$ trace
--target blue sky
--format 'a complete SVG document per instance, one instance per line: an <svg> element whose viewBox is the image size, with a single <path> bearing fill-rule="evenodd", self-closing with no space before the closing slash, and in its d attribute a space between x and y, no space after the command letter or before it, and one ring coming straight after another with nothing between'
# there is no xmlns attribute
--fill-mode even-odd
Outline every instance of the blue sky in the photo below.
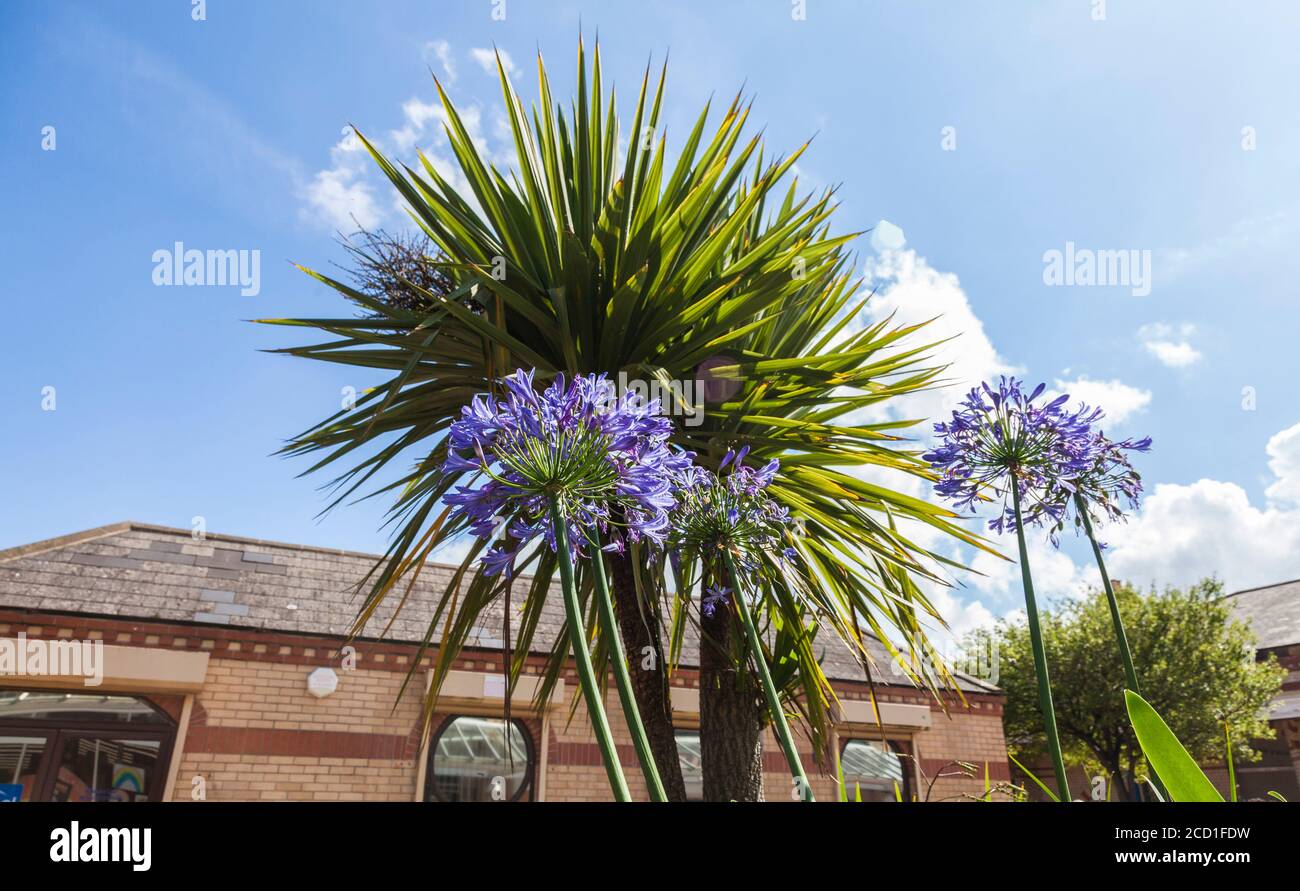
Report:
<svg viewBox="0 0 1300 891"><path fill-rule="evenodd" d="M709 3L507 2L504 20L493 20L493 0L437 4L208 1L205 20L194 21L190 0L105 0L93 3L8 2L0 13L0 141L7 237L1 240L12 334L0 357L1 458L7 474L0 547L128 518L183 527L201 515L213 531L364 550L382 549L382 502L342 508L318 521L324 479L296 479L307 464L270 456L281 441L338 407L342 387L372 384L352 372L258 352L301 339L243 321L257 316L328 315L339 303L289 264L326 268L343 258L333 236L352 214L371 224L402 225L393 197L342 136L350 122L401 157L440 149L431 67L463 109L477 114L486 148L501 155L498 88L481 61L494 44L518 67L517 85L531 99L533 54L541 49L556 84L571 83L576 34L600 34L607 75L630 100L645 62L670 53L667 138L680 139L705 99L747 89L771 150L789 150L817 134L798 171L809 187L841 183L841 229L883 228L861 242L860 262L880 291L878 306L918 320L942 311L940 330L963 334L947 357L965 381L1008 369L1109 406L1116 434L1152 434L1157 447L1139 463L1152 493L1139 517L1111 535L1117 576L1181 583L1215 570L1234 588L1300 577L1300 397L1296 394L1300 211L1300 117L1295 116L1300 8L1295 3L1139 2L1082 0L962 3L807 2L804 20L789 0ZM192 248L260 250L261 289L154 286L152 254L179 241ZM1044 284L1044 252L1077 248L1150 252L1150 294L1135 297L1130 287L1063 287ZM991 574L943 601L959 627L1014 610L1020 592L1004 566L983 565ZM1074 546L1035 554L1044 589L1063 595L1090 581L1085 553ZM957 388L898 410L940 412L960 394ZM55 411L42 410L45 388L54 387Z"/></svg>

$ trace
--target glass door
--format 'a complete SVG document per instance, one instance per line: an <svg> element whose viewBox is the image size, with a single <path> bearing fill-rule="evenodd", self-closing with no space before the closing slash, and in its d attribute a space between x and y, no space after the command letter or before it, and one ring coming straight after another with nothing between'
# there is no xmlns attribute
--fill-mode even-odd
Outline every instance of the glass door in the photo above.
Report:
<svg viewBox="0 0 1300 891"><path fill-rule="evenodd" d="M48 788L46 800L84 802L140 802L159 799L167 763L163 757L164 740L157 738L139 738L99 732L61 731L58 736L58 754L47 779Z"/></svg>
<svg viewBox="0 0 1300 891"><path fill-rule="evenodd" d="M162 799L175 731L175 721L145 698L126 695L37 690L0 689L0 802L55 801L96 802L141 802Z"/></svg>
<svg viewBox="0 0 1300 891"><path fill-rule="evenodd" d="M0 803L31 801L36 793L37 780L40 775L48 747L49 737L40 735L17 735L0 732Z"/></svg>

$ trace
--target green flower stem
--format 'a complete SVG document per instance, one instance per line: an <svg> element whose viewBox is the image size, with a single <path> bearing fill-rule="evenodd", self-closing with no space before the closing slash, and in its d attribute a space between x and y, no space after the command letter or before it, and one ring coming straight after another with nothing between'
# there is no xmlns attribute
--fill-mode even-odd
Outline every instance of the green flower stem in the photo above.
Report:
<svg viewBox="0 0 1300 891"><path fill-rule="evenodd" d="M1018 482L1012 477L1012 494L1028 624L1038 687L1040 709L1043 715L1050 754L1053 761L1060 801L1067 802L1071 799L1056 723L1049 677L1040 624L1028 559L1021 512Z"/></svg>
<svg viewBox="0 0 1300 891"><path fill-rule="evenodd" d="M665 803L668 799L663 787L632 687L626 656L616 622L613 603L600 548L600 539L596 536L592 550L592 557L601 633L607 641L625 721L631 733L639 762L648 787L651 800Z"/></svg>
<svg viewBox="0 0 1300 891"><path fill-rule="evenodd" d="M764 656L757 630L740 586L737 572L731 553L723 551L733 595L732 600L745 631L749 650L757 668L777 738L783 750L793 777L800 787L801 796L807 801L815 800L796 747L777 692Z"/></svg>
<svg viewBox="0 0 1300 891"><path fill-rule="evenodd" d="M550 499L550 513L554 532L567 621L570 629L571 644L580 684L608 777L616 801L625 802L630 800L630 795L618 756L601 697L601 689L597 683L585 638L583 618L576 587L566 519L557 498Z"/></svg>
<svg viewBox="0 0 1300 891"><path fill-rule="evenodd" d="M1104 562L1100 545L1096 539L1086 506L1080 495L1076 494L1075 499L1077 513L1082 519L1086 533L1091 543L1108 602L1129 689L1140 696L1142 695L1117 600Z"/></svg>
<svg viewBox="0 0 1300 891"><path fill-rule="evenodd" d="M1143 695L1139 683L1118 603L1103 557L1100 545L1096 538L1085 503L1080 495L1076 493L1074 497L1077 513L1082 518L1085 530L1093 549L1103 586L1108 602L1124 669L1128 688L1139 696ZM1153 770L1149 772L1151 781L1161 795L1167 798L1166 790Z"/></svg>

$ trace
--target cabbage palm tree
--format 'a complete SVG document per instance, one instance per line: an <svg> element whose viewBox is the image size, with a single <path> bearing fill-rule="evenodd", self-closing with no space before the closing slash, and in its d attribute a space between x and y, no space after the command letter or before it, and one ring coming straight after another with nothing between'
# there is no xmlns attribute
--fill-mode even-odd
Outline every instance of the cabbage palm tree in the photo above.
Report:
<svg viewBox="0 0 1300 891"><path fill-rule="evenodd" d="M834 695L819 665L814 635L835 635L867 664L866 634L880 636L925 685L943 680L921 666L940 665L922 627L925 616L942 621L917 584L936 579L945 560L912 542L903 530L914 520L981 547L946 509L867 481L862 471L881 468L930 478L928 467L901 434L911 422L855 422L849 415L936 384L941 369L927 364L929 344L913 342L914 327L855 323L862 306L847 249L854 236L831 234L834 192L802 195L790 170L804 148L784 157L765 158L761 137L743 134L751 108L738 96L712 125L707 105L672 157L660 127L666 67L653 87L647 67L627 132L620 128L614 91L605 92L598 45L590 63L579 40L576 93L567 112L554 100L543 62L538 58L539 104L527 112L503 66L497 66L516 157L507 171L487 163L441 84L437 84L460 188L422 153L417 166L396 165L362 135L362 142L438 253L429 260L446 273L446 293L423 290L424 304L393 305L305 268L363 312L357 317L263 320L326 331L330 340L280 352L387 372L389 377L355 403L293 439L286 453L319 453L310 470L337 468L335 504L361 491L392 493L392 543L363 585L357 632L386 597L400 597L433 551L465 529L449 519L441 497L465 478L442 472L447 428L474 394L494 391L501 377L519 367L536 368L538 376L599 372L664 383L698 380L705 364L718 391L691 424L677 424L676 442L715 469L729 447L749 446L751 459L780 458L782 469L768 491L797 518L793 562L772 561L753 586L771 673L781 679L786 705L820 752ZM699 624L699 575L633 547L609 558L618 625L653 754L670 799L684 799L667 690L688 624ZM715 797L743 800L762 796L760 735L767 714L737 625L705 628L701 701L705 782ZM426 645L439 633L427 714L477 617L510 589L477 562L485 542L476 540L435 608ZM523 562L534 577L518 618L514 653L507 653L509 691L515 687L557 564L545 547ZM580 565L579 580L599 669L611 648L599 640L589 568ZM557 639L538 701L546 698L567 657L568 628Z"/></svg>

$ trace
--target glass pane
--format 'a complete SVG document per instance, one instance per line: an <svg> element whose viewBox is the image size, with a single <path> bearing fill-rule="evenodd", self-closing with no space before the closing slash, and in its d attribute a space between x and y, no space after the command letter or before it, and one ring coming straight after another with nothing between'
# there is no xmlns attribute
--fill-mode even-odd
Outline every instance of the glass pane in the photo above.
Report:
<svg viewBox="0 0 1300 891"><path fill-rule="evenodd" d="M47 738L38 736L14 736L0 735L0 803L7 802L32 801L35 783L45 754Z"/></svg>
<svg viewBox="0 0 1300 891"><path fill-rule="evenodd" d="M512 800L519 794L528 777L529 763L528 748L523 731L517 723L496 719L463 716L453 719L439 734L431 754L431 762L426 788L426 799L446 802Z"/></svg>
<svg viewBox="0 0 1300 891"><path fill-rule="evenodd" d="M0 724L6 719L26 720L98 721L171 726L169 719L142 699L130 696L98 695L52 691L26 691L0 690Z"/></svg>
<svg viewBox="0 0 1300 891"><path fill-rule="evenodd" d="M863 801L895 801L895 787L899 794L906 795L904 770L901 758L884 741L853 739L845 744L840 758L848 796L853 799L855 784L861 789Z"/></svg>
<svg viewBox="0 0 1300 891"><path fill-rule="evenodd" d="M160 741L70 736L65 739L52 794L54 801L95 802L119 802L146 801L149 786L159 768Z"/></svg>
<svg viewBox="0 0 1300 891"><path fill-rule="evenodd" d="M703 778L700 736L698 731L676 731L675 738L688 801L703 801Z"/></svg>

